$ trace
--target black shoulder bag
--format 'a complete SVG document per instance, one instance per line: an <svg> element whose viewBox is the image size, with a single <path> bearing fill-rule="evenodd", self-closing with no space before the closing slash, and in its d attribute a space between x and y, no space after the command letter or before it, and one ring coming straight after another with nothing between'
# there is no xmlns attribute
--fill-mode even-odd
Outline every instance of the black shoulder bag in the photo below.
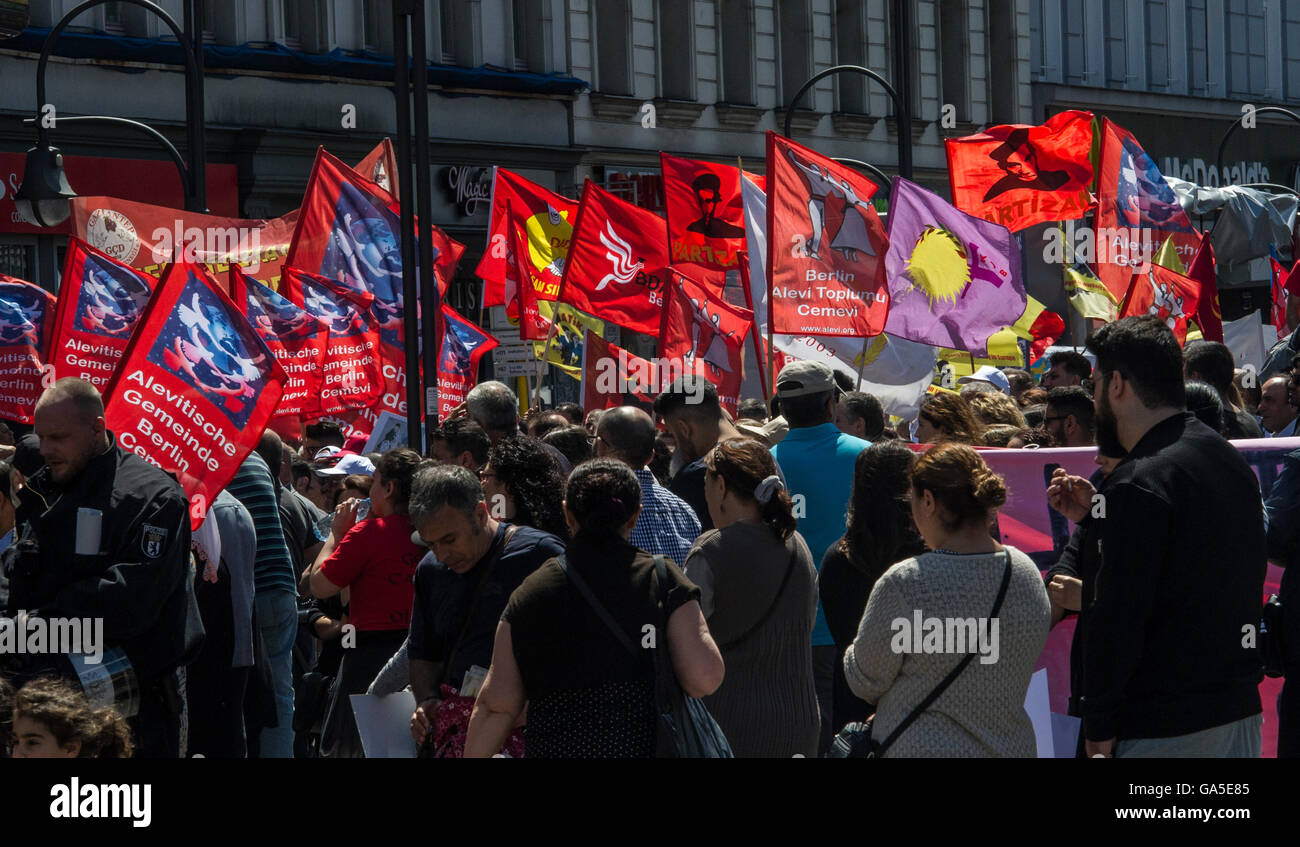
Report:
<svg viewBox="0 0 1300 847"><path fill-rule="evenodd" d="M656 756L660 758L733 758L732 751L720 728L699 699L687 696L678 682L667 651L667 590L668 576L666 562L662 555L655 555L658 606L660 610L658 636L653 654L655 670ZM566 556L557 557L561 568L583 598L624 648L639 662L643 655L595 596L576 570L569 567Z"/></svg>
<svg viewBox="0 0 1300 847"><path fill-rule="evenodd" d="M858 722L847 724L836 736L830 749L826 754L826 758L881 758L885 752L909 726L937 700L975 658L975 652L970 652L940 681L924 700L914 708L881 743L872 738L872 717L864 723ZM1006 563L1002 580L989 619L997 617L1007 592L1012 572L1012 563L1009 551L1005 551Z"/></svg>

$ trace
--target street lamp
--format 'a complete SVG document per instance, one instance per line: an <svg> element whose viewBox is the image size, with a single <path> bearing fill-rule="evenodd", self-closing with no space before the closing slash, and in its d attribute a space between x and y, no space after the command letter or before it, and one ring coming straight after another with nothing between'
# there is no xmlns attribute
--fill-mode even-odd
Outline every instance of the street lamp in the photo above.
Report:
<svg viewBox="0 0 1300 847"><path fill-rule="evenodd" d="M70 200L77 195L66 179L61 151L49 143L49 129L60 121L98 121L126 125L151 135L163 145L180 173L185 197L185 208L190 211L206 212L205 142L203 112L203 61L201 45L192 36L203 17L203 0L184 0L184 27L179 26L167 12L149 0L119 0L143 8L160 18L176 37L184 58L186 83L186 119L190 161L188 167L174 146L160 133L144 124L126 119L106 116L81 116L58 118L56 112L46 116L45 71L55 44L65 28L81 13L110 0L88 0L71 10L54 26L44 42L37 66L37 117L26 121L37 125L37 145L27 151L23 182L14 196L19 213L27 221L38 226L53 227L63 223L70 215Z"/></svg>
<svg viewBox="0 0 1300 847"><path fill-rule="evenodd" d="M829 76L844 73L855 73L864 75L880 84L891 98L894 104L898 122L898 169L901 176L911 179L912 173L912 156L911 115L905 101L898 92L882 75L865 67L854 65L837 65L819 72L804 83L791 99L786 111L783 134L790 137L795 106L803 95L818 82ZM846 159L845 164L865 167L881 177L886 184L889 180L878 168Z"/></svg>
<svg viewBox="0 0 1300 847"><path fill-rule="evenodd" d="M1234 118L1231 125L1225 133L1219 145L1216 163L1221 180L1224 172L1224 154L1228 142L1237 129L1242 128L1244 118ZM1288 109L1275 106L1262 106L1254 108L1252 114L1256 115L1264 113L1274 113L1282 115L1300 124L1300 115Z"/></svg>

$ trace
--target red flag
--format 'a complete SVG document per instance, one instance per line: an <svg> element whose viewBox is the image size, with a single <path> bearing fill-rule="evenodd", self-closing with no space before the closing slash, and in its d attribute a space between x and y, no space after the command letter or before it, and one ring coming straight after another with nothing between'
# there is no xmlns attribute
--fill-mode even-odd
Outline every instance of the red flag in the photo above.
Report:
<svg viewBox="0 0 1300 847"><path fill-rule="evenodd" d="M310 419L318 415L321 407L323 364L330 331L329 325L268 287L246 276L236 267L232 267L230 275L230 295L235 304L243 309L246 318L287 374L280 402L275 411L274 416L301 416Z"/></svg>
<svg viewBox="0 0 1300 847"><path fill-rule="evenodd" d="M503 168L497 167L494 171L492 200L486 250L475 272L484 282L483 306L512 305L517 295L520 276L517 265L510 259L513 254L512 241L516 232L528 249L526 255L536 299L556 300L566 263L578 210L576 202L546 189Z"/></svg>
<svg viewBox="0 0 1300 847"><path fill-rule="evenodd" d="M998 125L976 134L945 141L953 205L970 214L1007 226L1013 232L1044 222L1082 218L1092 203L1088 189L1094 175L1091 160L1093 114L1087 111L1069 110L1056 114L1041 125Z"/></svg>
<svg viewBox="0 0 1300 847"><path fill-rule="evenodd" d="M321 416L372 407L383 393L384 377L381 369L379 334L370 312L373 295L350 291L322 277L311 275L293 268L286 268L285 277L290 299L303 306L304 310L327 323L329 333L322 364Z"/></svg>
<svg viewBox="0 0 1300 847"><path fill-rule="evenodd" d="M661 166L664 184L666 216L673 264L690 263L721 271L737 268L738 252L745 249L745 233L739 168L670 156L661 152Z"/></svg>
<svg viewBox="0 0 1300 847"><path fill-rule="evenodd" d="M1300 296L1300 273L1295 273L1300 266L1299 261L1289 270L1283 267L1276 258L1270 258L1272 269L1272 299L1271 322L1277 328L1279 337L1287 335L1289 331L1286 320L1286 309L1287 295Z"/></svg>
<svg viewBox="0 0 1300 847"><path fill-rule="evenodd" d="M584 187L577 220L558 299L573 305L583 312L637 332L653 335L659 330L669 262L664 218L621 200L588 180Z"/></svg>
<svg viewBox="0 0 1300 847"><path fill-rule="evenodd" d="M1030 362L1037 361L1044 353L1063 333L1065 329L1064 319L1059 314L1044 309L1038 316L1030 327L1029 332L1032 337L1030 344Z"/></svg>
<svg viewBox="0 0 1300 847"><path fill-rule="evenodd" d="M42 390L54 381L56 377L54 366L43 364L42 355L54 330L55 298L40 286L0 273L0 362L2 366L0 380L0 417L20 423L33 424L32 412Z"/></svg>
<svg viewBox="0 0 1300 847"><path fill-rule="evenodd" d="M516 279L529 281L518 287L517 310L519 325L519 336L521 340L544 340L548 337L551 321L542 315L538 306L539 300L538 290L533 284L532 264L528 257L528 248L526 240L521 235L517 227L509 224L511 255L517 270Z"/></svg>
<svg viewBox="0 0 1300 847"><path fill-rule="evenodd" d="M392 141L386 136L372 151L356 165L355 169L361 176L385 189L400 201L400 177Z"/></svg>
<svg viewBox="0 0 1300 847"><path fill-rule="evenodd" d="M1141 147L1131 133L1107 119L1102 119L1095 243L1096 260L1093 264L1099 278L1118 302L1122 300L1135 273L1143 273L1160 246L1171 237L1185 265L1201 238L1151 158Z"/></svg>
<svg viewBox="0 0 1300 847"><path fill-rule="evenodd" d="M660 335L660 357L679 361L684 372L698 375L710 381L718 390L720 403L736 417L743 377L742 366L744 341L753 324L753 311L735 306L725 301L720 294L678 272L674 271L664 310L663 326Z"/></svg>
<svg viewBox="0 0 1300 847"><path fill-rule="evenodd" d="M89 381L102 392L111 378L158 280L113 259L74 237L69 242L58 299L54 328L47 345L46 360L54 365L59 376L73 376Z"/></svg>
<svg viewBox="0 0 1300 847"><path fill-rule="evenodd" d="M179 263L169 266L139 320L119 366L105 392L106 422L122 447L177 475L191 502L191 525L197 529L213 499L228 483L261 436L280 399L286 377L270 350L217 282L200 266Z"/></svg>
<svg viewBox="0 0 1300 847"><path fill-rule="evenodd" d="M479 361L483 355L498 346L498 340L460 315L444 303L441 308L442 339L441 354L438 365L439 419L446 418L459 405L463 403L468 392L477 382Z"/></svg>
<svg viewBox="0 0 1300 847"><path fill-rule="evenodd" d="M889 242L870 199L878 187L865 176L770 131L767 137L767 159L769 186L768 220L772 331L778 333L865 337L882 332L890 308L884 261Z"/></svg>
<svg viewBox="0 0 1300 847"><path fill-rule="evenodd" d="M615 408L625 404L625 393L651 403L663 386L656 363L633 355L586 329L583 348L581 388L584 410Z"/></svg>
<svg viewBox="0 0 1300 847"><path fill-rule="evenodd" d="M1159 265L1148 263L1147 269L1141 273L1134 275L1119 317L1150 314L1159 316L1173 331L1181 345L1185 343L1188 319L1197 314L1200 286L1196 281Z"/></svg>
<svg viewBox="0 0 1300 847"><path fill-rule="evenodd" d="M1201 241L1193 261L1188 269L1187 276L1200 284L1200 292L1195 320L1206 340L1223 342L1224 338L1222 320L1218 296L1215 263L1210 234L1206 233L1201 236Z"/></svg>

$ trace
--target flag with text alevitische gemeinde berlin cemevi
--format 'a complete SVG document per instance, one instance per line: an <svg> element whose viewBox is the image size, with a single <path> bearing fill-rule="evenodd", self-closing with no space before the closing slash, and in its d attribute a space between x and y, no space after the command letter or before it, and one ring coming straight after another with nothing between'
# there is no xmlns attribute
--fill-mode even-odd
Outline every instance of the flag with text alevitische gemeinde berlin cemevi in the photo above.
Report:
<svg viewBox="0 0 1300 847"><path fill-rule="evenodd" d="M890 306L883 259L890 243L870 199L879 187L860 173L770 131L767 135L768 239L767 265L771 287L770 319L775 333L863 337L873 336L884 329Z"/></svg>
<svg viewBox="0 0 1300 847"><path fill-rule="evenodd" d="M1083 218L1091 205L1093 115L1088 111L1071 110L1058 113L1041 125L997 125L973 135L945 140L953 205L974 216L1004 225L1014 232L1045 222Z"/></svg>
<svg viewBox="0 0 1300 847"><path fill-rule="evenodd" d="M304 310L328 324L329 333L322 364L322 376L320 417L371 408L379 400L385 386L380 357L380 341L370 308L373 295L349 290L327 279L286 266L284 276L290 300L302 306Z"/></svg>
<svg viewBox="0 0 1300 847"><path fill-rule="evenodd" d="M280 399L286 378L282 367L237 306L201 266L178 263L169 266L139 320L117 370L105 393L105 422L121 447L175 474L189 499L192 529L201 524L209 506L257 444Z"/></svg>
<svg viewBox="0 0 1300 847"><path fill-rule="evenodd" d="M116 261L75 237L69 240L52 334L47 344L46 360L53 364L58 377L74 376L88 381L102 392L110 380L125 350L135 326L158 282L156 278Z"/></svg>
<svg viewBox="0 0 1300 847"><path fill-rule="evenodd" d="M231 267L229 279L231 299L244 310L245 316L285 371L286 378L281 399L274 413L274 417L297 416L312 419L320 415L324 359L330 329L328 324L263 284L246 276L236 267Z"/></svg>
<svg viewBox="0 0 1300 847"><path fill-rule="evenodd" d="M497 347L499 343L497 339L460 315L447 305L442 304L439 330L442 340L438 365L438 378L439 420L447 418L454 409L464 402L467 394L477 383L479 361L484 354Z"/></svg>
<svg viewBox="0 0 1300 847"><path fill-rule="evenodd" d="M896 336L926 344L985 353L990 335L1015 323L1025 311L1027 300L1022 278L1020 245L1008 228L961 212L933 193L908 180L895 177L889 217L889 250L885 260L891 304L886 330Z"/></svg>
<svg viewBox="0 0 1300 847"><path fill-rule="evenodd" d="M55 297L40 286L0 273L0 360L5 376L4 387L0 389L0 417L31 425L34 408L42 390L54 381L57 375L53 367L46 365L42 355L53 333L56 304Z"/></svg>

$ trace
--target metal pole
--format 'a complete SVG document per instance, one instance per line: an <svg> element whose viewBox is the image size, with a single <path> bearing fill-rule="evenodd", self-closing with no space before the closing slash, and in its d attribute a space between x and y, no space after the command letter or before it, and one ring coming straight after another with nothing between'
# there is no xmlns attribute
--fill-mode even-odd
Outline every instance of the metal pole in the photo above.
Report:
<svg viewBox="0 0 1300 847"><path fill-rule="evenodd" d="M432 236L432 181L430 157L426 36L424 3L417 3L412 17L414 109L414 140L416 153L415 192L417 200L417 240L421 306L423 311L422 340L424 369L423 374L426 431L430 436L439 419L437 371L441 343L441 299L434 271Z"/></svg>
<svg viewBox="0 0 1300 847"><path fill-rule="evenodd" d="M420 418L418 327L416 305L418 301L414 237L414 216L408 191L407 202L400 203L400 243L403 278L403 313L406 392L407 446L417 450L421 449ZM398 169L403 184L411 172L410 126L411 122L410 87L408 62L409 28L412 2L394 3L394 43L396 124Z"/></svg>
<svg viewBox="0 0 1300 847"><path fill-rule="evenodd" d="M190 177L192 186L186 210L203 213L208 211L206 200L206 171L205 90L203 40L204 0L186 0L186 28L192 39L184 48L193 52L193 73L187 73L186 120L188 145L190 154Z"/></svg>
<svg viewBox="0 0 1300 847"><path fill-rule="evenodd" d="M912 173L911 152L910 113L905 101L897 90L880 74L865 67L854 65L837 65L819 72L805 82L792 98L786 112L784 121L783 134L787 138L791 137L792 120L794 115L794 106L804 94L818 82L826 77L843 73L856 73L866 76L883 87L895 106L895 111L900 114L908 113L908 130L906 134L900 133L898 143L898 168L901 175L909 179ZM871 165L851 159L836 159L842 163L871 170L881 178L883 185L889 185L889 179L883 172Z"/></svg>
<svg viewBox="0 0 1300 847"><path fill-rule="evenodd" d="M891 24L893 32L894 49L893 54L893 74L898 93L896 100L896 117L898 136L898 158L900 175L907 179L912 179L911 90L911 17L910 10L911 0L894 0L892 6Z"/></svg>

